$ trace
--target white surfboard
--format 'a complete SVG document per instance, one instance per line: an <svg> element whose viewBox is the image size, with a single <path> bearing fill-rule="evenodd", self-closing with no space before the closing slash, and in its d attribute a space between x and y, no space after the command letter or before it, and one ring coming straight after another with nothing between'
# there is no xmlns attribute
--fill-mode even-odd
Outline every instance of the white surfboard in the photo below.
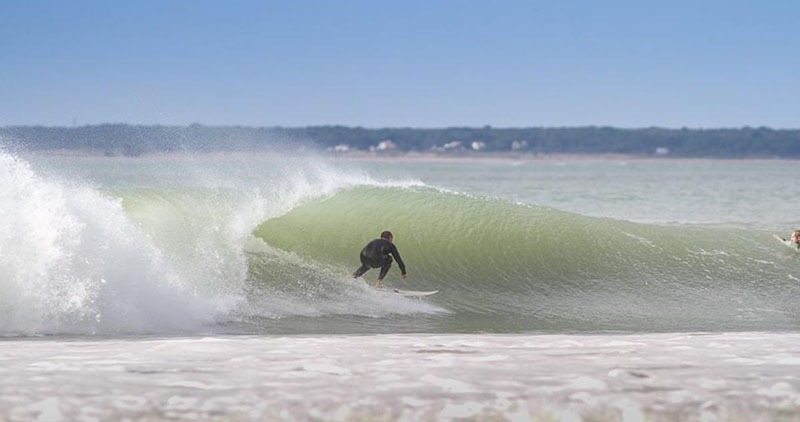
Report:
<svg viewBox="0 0 800 422"><path fill-rule="evenodd" d="M797 245L793 244L791 241L784 238L774 233L773 237L774 237L786 246L795 250L800 250Z"/></svg>
<svg viewBox="0 0 800 422"><path fill-rule="evenodd" d="M393 289L393 292L402 296L417 296L415 297L432 295L439 292L439 290L427 291L415 291L409 290Z"/></svg>

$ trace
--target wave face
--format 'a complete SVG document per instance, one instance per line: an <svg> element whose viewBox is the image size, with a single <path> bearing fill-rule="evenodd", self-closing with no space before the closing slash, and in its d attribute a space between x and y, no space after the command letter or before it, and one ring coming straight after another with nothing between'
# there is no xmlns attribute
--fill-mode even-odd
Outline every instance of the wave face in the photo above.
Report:
<svg viewBox="0 0 800 422"><path fill-rule="evenodd" d="M469 196L425 187L398 188L356 187L296 208L282 216L263 222L254 233L268 244L322 267L334 267L345 273L358 267L358 253L363 244L386 228L394 231L395 241L411 275L407 283L399 279L396 268L388 278L393 285L417 289L442 289L433 301L453 313L448 321L455 330L648 330L796 329L799 316L793 300L800 291L800 262L794 251L775 247L762 232L691 226L664 226L588 217L549 208Z"/></svg>
<svg viewBox="0 0 800 422"><path fill-rule="evenodd" d="M94 159L45 164L46 172L9 153L0 153L0 313L0 335L167 333L361 333L408 332L655 331L798 330L800 321L794 300L800 292L800 255L772 241L768 232L707 226L659 225L591 217L546 207L438 189L413 180L378 180L357 171L339 169L318 160L281 157L270 160L224 158ZM368 271L363 280L351 280L361 247L385 229L392 230L409 272L409 280L401 280L395 266L386 281L390 286L419 290L440 289L440 293L420 301L369 288L377 270Z"/></svg>

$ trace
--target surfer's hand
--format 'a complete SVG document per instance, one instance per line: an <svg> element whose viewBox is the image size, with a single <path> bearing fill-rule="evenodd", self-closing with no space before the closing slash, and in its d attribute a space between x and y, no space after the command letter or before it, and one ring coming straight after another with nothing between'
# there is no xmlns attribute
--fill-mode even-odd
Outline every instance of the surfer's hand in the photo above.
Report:
<svg viewBox="0 0 800 422"><path fill-rule="evenodd" d="M403 274L402 277L404 280L407 279L407 274Z"/></svg>

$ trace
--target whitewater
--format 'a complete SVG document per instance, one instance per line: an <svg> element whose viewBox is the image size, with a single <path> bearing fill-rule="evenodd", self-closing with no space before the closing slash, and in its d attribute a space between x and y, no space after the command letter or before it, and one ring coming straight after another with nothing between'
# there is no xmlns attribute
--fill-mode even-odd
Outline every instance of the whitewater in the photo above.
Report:
<svg viewBox="0 0 800 422"><path fill-rule="evenodd" d="M800 193L796 161L758 161L539 159L481 161L361 160L292 153L173 154L133 158L62 156L0 151L0 376L0 420L794 420L800 417L800 313L795 306L800 288L800 254L771 239L800 226L792 199ZM441 290L427 299L406 298L370 287L375 271L353 281L360 247L389 228L410 272L405 281L394 267L385 283L401 289Z"/></svg>

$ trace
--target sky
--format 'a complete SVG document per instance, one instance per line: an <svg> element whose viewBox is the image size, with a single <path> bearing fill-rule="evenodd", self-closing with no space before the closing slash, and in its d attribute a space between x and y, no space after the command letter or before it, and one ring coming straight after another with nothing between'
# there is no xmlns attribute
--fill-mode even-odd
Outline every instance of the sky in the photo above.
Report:
<svg viewBox="0 0 800 422"><path fill-rule="evenodd" d="M800 2L794 0L552 1L320 0L267 1L147 0L130 1L84 0L0 0L0 126L19 125L67 126L106 123L181 125L189 124L299 127L313 125L338 125L370 127L543 127L588 126L695 128L743 127L800 128Z"/></svg>

